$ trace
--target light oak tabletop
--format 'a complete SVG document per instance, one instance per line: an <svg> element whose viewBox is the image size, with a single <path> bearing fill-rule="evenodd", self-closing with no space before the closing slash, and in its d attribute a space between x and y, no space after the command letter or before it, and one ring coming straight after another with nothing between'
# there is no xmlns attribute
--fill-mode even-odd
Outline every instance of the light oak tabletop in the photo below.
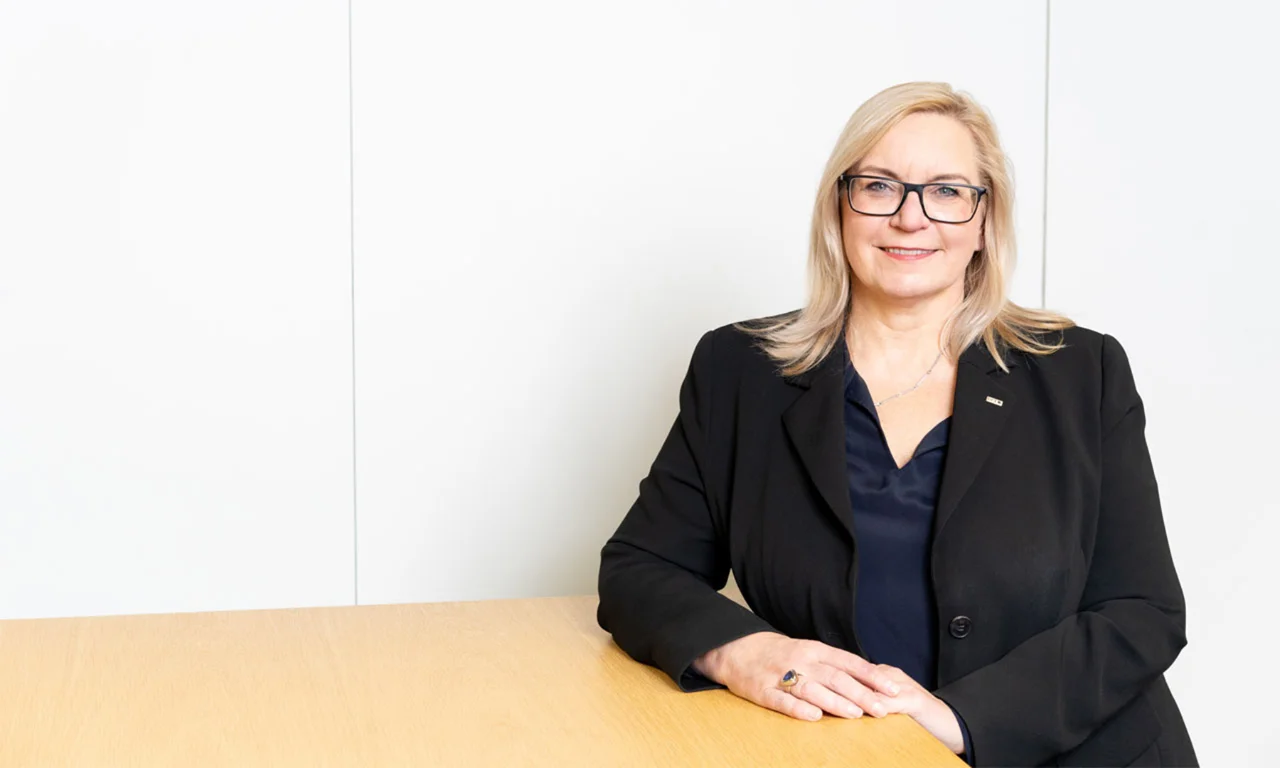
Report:
<svg viewBox="0 0 1280 768"><path fill-rule="evenodd" d="M760 765L957 767L965 764L907 716L801 722L757 707L723 690L682 694L662 672L629 659L595 623L596 596L521 600L0 621L0 766L61 766L647 766Z"/></svg>

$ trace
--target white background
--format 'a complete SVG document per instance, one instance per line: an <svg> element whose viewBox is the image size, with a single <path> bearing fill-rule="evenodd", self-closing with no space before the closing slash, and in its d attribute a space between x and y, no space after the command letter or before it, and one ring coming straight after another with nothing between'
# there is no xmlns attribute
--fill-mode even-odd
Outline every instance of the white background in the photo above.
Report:
<svg viewBox="0 0 1280 768"><path fill-rule="evenodd" d="M1280 423L1269 399L1278 374L1269 301L1274 282L1277 159L1267 21L1252 3L1061 2L656 2L638 6L585 2L450 4L384 0L196 3L0 0L0 617L24 617L515 597L593 592L599 549L628 507L675 413L677 388L696 338L715 325L796 308L803 300L806 239L817 178L842 124L860 102L887 85L913 79L942 79L971 92L993 112L1015 169L1020 257L1014 300L1060 310L1124 343L1145 398L1170 537L1188 601L1190 645L1168 675L1205 765L1262 764L1278 745L1266 741L1274 594L1267 544L1280 533L1269 478Z"/></svg>
<svg viewBox="0 0 1280 768"><path fill-rule="evenodd" d="M0 617L336 604L353 601L353 524L349 128L346 2L228 0L215 5L132 0L115 3L0 0Z"/></svg>

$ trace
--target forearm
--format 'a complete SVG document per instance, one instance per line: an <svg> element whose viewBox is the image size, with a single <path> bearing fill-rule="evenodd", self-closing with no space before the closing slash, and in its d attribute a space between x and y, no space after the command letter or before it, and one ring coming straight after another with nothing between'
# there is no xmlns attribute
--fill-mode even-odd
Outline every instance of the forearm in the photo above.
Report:
<svg viewBox="0 0 1280 768"><path fill-rule="evenodd" d="M769 624L744 607L718 592L713 585L691 572L614 538L603 549L599 584L600 602L598 618L601 627L612 633L617 644L636 660L656 666L668 674L683 691L701 690L719 685L691 667L694 661L708 652L738 638L761 631L775 631Z"/></svg>

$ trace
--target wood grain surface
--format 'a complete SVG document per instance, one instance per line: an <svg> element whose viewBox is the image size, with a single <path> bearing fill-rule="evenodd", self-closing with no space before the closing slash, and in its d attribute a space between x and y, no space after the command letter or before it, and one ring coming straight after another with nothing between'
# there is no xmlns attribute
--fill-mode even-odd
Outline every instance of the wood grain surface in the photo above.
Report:
<svg viewBox="0 0 1280 768"><path fill-rule="evenodd" d="M761 709L722 690L683 695L661 672L630 660L595 623L596 597L58 619L0 621L0 766L238 766L750 766L963 766L962 762L907 716L801 722Z"/></svg>

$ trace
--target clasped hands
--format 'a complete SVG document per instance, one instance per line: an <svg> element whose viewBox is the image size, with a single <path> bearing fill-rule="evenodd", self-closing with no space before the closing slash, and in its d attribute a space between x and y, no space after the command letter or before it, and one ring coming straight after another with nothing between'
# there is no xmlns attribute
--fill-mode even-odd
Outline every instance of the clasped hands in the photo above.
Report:
<svg viewBox="0 0 1280 768"><path fill-rule="evenodd" d="M909 715L956 754L963 753L963 736L956 716L949 706L895 666L872 663L857 655L816 641L794 639L774 632L759 632L738 639L713 650L694 660L694 669L710 679L725 686L736 695L761 706L801 720L819 720L824 712L847 718L857 718L866 713L876 717L898 714ZM800 680L788 690L779 687L780 680L789 669L801 674Z"/></svg>

